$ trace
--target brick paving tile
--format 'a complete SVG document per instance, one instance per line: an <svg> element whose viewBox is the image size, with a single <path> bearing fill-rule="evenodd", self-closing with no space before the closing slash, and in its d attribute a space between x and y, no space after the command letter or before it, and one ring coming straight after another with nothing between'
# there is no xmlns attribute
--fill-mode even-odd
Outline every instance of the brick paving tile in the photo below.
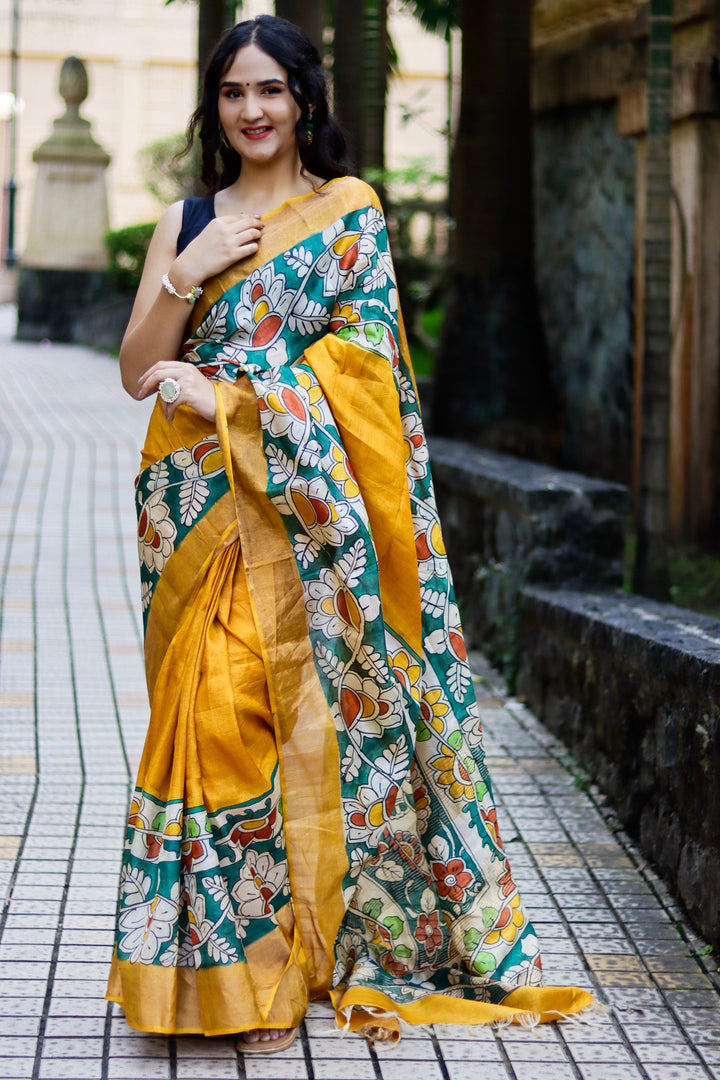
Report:
<svg viewBox="0 0 720 1080"><path fill-rule="evenodd" d="M358 1037L339 1038L328 1005L312 1003L301 1036L287 1053L266 1057L238 1056L233 1038L166 1037L135 1032L103 997L112 941L117 873L127 798L144 739L148 708L144 680L132 492L149 407L132 402L120 388L116 360L86 350L54 345L43 347L13 342L13 309L0 308L0 368L5 404L0 438L0 573L0 778L5 796L0 828L0 1080L241 1080L291 1080L311 1076L327 1080L524 1080L720 1080L720 1001L717 966L658 879L612 820L598 792L578 790L566 751L477 655L472 662L503 833L521 890L544 949L547 982L572 981L593 990L607 1011L539 1031L438 1026L435 1032L409 1031L396 1049L374 1051ZM38 395L28 386L27 370L44 390Z"/></svg>

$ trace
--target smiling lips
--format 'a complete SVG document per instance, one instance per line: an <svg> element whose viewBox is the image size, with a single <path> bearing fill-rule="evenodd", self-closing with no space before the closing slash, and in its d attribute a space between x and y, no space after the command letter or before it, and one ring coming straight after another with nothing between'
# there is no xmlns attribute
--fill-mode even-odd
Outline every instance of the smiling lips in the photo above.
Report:
<svg viewBox="0 0 720 1080"><path fill-rule="evenodd" d="M260 139L264 137L274 129L268 126L264 126L262 127L248 128L242 129L242 133L246 138L253 139Z"/></svg>

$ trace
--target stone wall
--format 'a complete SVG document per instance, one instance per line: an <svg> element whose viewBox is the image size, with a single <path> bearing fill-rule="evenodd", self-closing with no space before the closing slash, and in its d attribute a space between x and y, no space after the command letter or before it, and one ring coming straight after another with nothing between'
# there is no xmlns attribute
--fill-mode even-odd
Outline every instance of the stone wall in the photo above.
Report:
<svg viewBox="0 0 720 1080"><path fill-rule="evenodd" d="M720 943L720 622L619 591L624 524L629 504L629 491L620 485L557 470L448 440L430 439L432 469L445 537L468 641L485 652L545 723L560 736L608 795L620 819L679 896L698 928L718 948Z"/></svg>
<svg viewBox="0 0 720 1080"><path fill-rule="evenodd" d="M445 439L430 439L433 475L445 539L455 579L465 631L471 645L481 647L511 681L516 661L518 593L525 584L548 583L602 584L606 588L620 584L625 519L629 506L629 494L624 487Z"/></svg>
<svg viewBox="0 0 720 1080"><path fill-rule="evenodd" d="M555 377L565 416L563 459L569 468L629 484L631 464L633 319L632 302L634 248L635 142L618 136L616 105L600 103L542 114L535 119L535 197L537 270L542 312Z"/></svg>
<svg viewBox="0 0 720 1080"><path fill-rule="evenodd" d="M587 768L610 800L625 828L638 838L643 852L673 888L701 933L717 947L720 943L720 653L720 624L715 620L628 594L602 594L528 587L520 594L517 641L519 662L517 688L537 714Z"/></svg>

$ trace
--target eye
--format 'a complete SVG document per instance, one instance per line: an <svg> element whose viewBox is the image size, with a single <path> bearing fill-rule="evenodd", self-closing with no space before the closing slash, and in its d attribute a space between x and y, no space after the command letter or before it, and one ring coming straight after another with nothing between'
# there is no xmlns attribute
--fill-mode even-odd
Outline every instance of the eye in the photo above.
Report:
<svg viewBox="0 0 720 1080"><path fill-rule="evenodd" d="M234 100L242 96L242 92L238 89L234 88L229 88L224 93L224 97L229 100Z"/></svg>

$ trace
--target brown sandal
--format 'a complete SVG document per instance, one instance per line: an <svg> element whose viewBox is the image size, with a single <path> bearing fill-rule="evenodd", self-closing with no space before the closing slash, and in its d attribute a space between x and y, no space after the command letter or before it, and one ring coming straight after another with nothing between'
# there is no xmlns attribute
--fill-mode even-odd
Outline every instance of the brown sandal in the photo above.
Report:
<svg viewBox="0 0 720 1080"><path fill-rule="evenodd" d="M239 1051L244 1054L270 1054L280 1052L290 1047L294 1042L298 1032L298 1028L292 1028L287 1030L285 1034L273 1040L261 1040L259 1039L255 1042L247 1042L241 1035L236 1044Z"/></svg>

